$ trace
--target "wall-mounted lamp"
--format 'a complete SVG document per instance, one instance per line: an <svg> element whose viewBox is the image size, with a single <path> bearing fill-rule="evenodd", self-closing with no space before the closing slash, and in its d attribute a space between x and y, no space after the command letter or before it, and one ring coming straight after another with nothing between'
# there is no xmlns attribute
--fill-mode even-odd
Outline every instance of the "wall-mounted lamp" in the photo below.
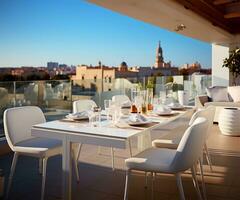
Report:
<svg viewBox="0 0 240 200"><path fill-rule="evenodd" d="M183 24L180 24L176 26L175 30L176 32L181 31L182 31L187 27Z"/></svg>

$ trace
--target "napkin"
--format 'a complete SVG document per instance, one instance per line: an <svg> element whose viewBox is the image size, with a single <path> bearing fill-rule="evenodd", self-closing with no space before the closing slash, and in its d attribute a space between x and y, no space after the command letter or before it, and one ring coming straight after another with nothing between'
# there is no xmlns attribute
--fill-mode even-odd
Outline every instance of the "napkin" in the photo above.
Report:
<svg viewBox="0 0 240 200"><path fill-rule="evenodd" d="M173 108L178 108L183 106L177 102L173 102L168 105Z"/></svg>
<svg viewBox="0 0 240 200"><path fill-rule="evenodd" d="M170 113L171 111L171 110L168 106L164 105L159 105L155 107L154 111L158 113Z"/></svg>
<svg viewBox="0 0 240 200"><path fill-rule="evenodd" d="M86 117L88 117L88 111L80 111L82 112L71 113L66 116L68 118L72 119L76 119Z"/></svg>
<svg viewBox="0 0 240 200"><path fill-rule="evenodd" d="M129 121L132 122L145 122L149 120L142 115L138 114L133 114L129 116Z"/></svg>
<svg viewBox="0 0 240 200"><path fill-rule="evenodd" d="M125 101L121 103L121 107L124 108L132 107L131 106L131 102L129 101Z"/></svg>

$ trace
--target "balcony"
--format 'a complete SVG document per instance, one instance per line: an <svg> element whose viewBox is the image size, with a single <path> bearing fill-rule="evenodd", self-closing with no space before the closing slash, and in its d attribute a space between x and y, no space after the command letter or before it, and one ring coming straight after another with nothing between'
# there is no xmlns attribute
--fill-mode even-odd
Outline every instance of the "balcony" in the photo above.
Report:
<svg viewBox="0 0 240 200"><path fill-rule="evenodd" d="M60 119L72 110L72 101L79 99L93 99L99 105L103 107L103 99L109 99L116 94L125 94L130 95L130 89L137 86L146 87L149 78L145 78L140 80L134 79L128 80L124 79L114 80L110 83L106 83L102 80L49 81L15 82L5 82L1 83L1 110L11 107L29 105L36 105L41 107L48 121ZM116 149L115 154L115 171L112 171L111 164L111 154L109 148L102 147L98 154L98 146L89 145L85 144L83 147L79 162L80 174L80 184L76 183L75 173L73 176L73 199L123 199L123 195L125 178L125 164L124 160L129 157L129 150L124 150ZM239 158L239 145L240 139L235 137L228 137L224 136L220 133L218 125L214 123L211 135L208 141L207 140L213 164L213 169L212 173L205 159L204 161L204 169L207 194L208 199L239 199L240 194L238 189L240 181L234 177L238 177L239 173L238 167L240 163ZM129 193L129 199L178 199L179 196L174 176L170 175L157 174L153 179L149 176L147 184L148 188L144 189L145 179L144 173L136 171L132 175ZM22 156L19 160L10 195L10 199L40 199L41 177L38 173L38 163L37 159ZM205 93L205 87L210 86L211 81L211 77L206 75L202 76L195 75L195 77L185 77L181 76L171 77L157 77L155 81L154 90L155 95L160 95L165 94L172 98L177 98L175 93L177 90L168 86L169 79L190 92L189 104L194 104L194 96ZM61 157L57 156L49 160L46 185L46 199L61 199ZM186 171L183 176L183 184L187 200L197 198L192 182L190 172ZM6 183L10 168L13 154L9 153L0 156L0 165L4 172ZM173 128L169 130L169 134L187 126L181 120L177 120ZM137 153L137 140L132 141L133 154ZM152 140L163 136L161 132L152 133Z"/></svg>
<svg viewBox="0 0 240 200"><path fill-rule="evenodd" d="M123 199L123 195L125 179L125 167L124 160L130 156L128 150L116 150L116 157L115 162L116 170L112 172L111 165L110 148L101 148L101 153L97 155L98 147L89 145L84 145L79 163L80 173L80 184L76 183L75 174L73 180L73 199ZM238 178L239 174L239 138L232 138L221 135L217 125L214 125L211 137L209 139L208 143L213 164L213 172L210 172L209 167L204 159L204 165L205 179L208 199L235 199L239 199L239 186L240 182ZM153 197L151 196L152 186L150 176L148 180L148 188L144 189L145 180L144 173L135 171L132 177L129 192L129 199L137 199L141 200L152 199L179 199L176 183L174 176L158 174L153 183ZM19 161L12 187L10 199L40 199L41 177L38 173L38 163L37 159L22 157ZM46 199L61 199L61 156L49 160L46 185ZM189 172L183 174L183 185L187 199L197 199L196 195ZM10 167L12 159L12 153L0 157L0 163L5 173L5 177L8 177ZM133 145L133 151L136 152L135 145ZM157 137L158 135L153 136Z"/></svg>
<svg viewBox="0 0 240 200"><path fill-rule="evenodd" d="M48 121L62 118L72 110L72 102L81 99L92 99L102 108L104 108L104 99L111 99L113 95L120 94L125 94L130 97L130 90L134 87L147 87L148 80L154 80L154 96L166 95L177 99L177 90L188 90L190 94L189 101L190 105L193 105L195 96L205 93L205 88L211 85L211 75L194 75L192 76L164 76L154 77L134 78L122 79L124 78L114 79L110 82L105 80L98 79L88 80L77 80L69 81L71 80L43 81L26 81L4 82L0 82L0 106L1 104L0 113L0 135L4 134L2 120L3 112L6 108L31 105L35 105L41 107Z"/></svg>

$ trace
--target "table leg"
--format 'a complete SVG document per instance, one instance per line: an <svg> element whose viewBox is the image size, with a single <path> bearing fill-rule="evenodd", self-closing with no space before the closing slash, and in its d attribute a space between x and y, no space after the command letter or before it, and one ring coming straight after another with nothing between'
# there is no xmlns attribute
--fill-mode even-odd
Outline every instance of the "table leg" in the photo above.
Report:
<svg viewBox="0 0 240 200"><path fill-rule="evenodd" d="M144 133L138 136L138 141L137 148L139 152L145 150L147 148L151 147L151 135L150 131L146 130Z"/></svg>
<svg viewBox="0 0 240 200"><path fill-rule="evenodd" d="M63 171L62 178L63 178L62 183L63 199L66 200L71 200L71 186L72 180L71 182L72 174L72 167L71 152L71 148L72 144L71 143L66 137L63 141L63 145L62 160L62 173Z"/></svg>

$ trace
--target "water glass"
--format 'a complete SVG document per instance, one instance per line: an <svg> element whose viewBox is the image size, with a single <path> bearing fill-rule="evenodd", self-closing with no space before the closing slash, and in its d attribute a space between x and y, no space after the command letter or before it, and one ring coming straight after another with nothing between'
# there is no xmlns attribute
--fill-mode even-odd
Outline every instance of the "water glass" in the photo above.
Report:
<svg viewBox="0 0 240 200"><path fill-rule="evenodd" d="M121 117L121 107L117 106L116 105L114 112L113 120L114 124L118 123L120 121Z"/></svg>
<svg viewBox="0 0 240 200"><path fill-rule="evenodd" d="M90 126L95 127L100 126L101 122L101 108L99 107L95 107L88 112L89 122Z"/></svg>
<svg viewBox="0 0 240 200"><path fill-rule="evenodd" d="M143 99L142 96L138 95L140 96L136 96L135 99L135 104L139 113L141 112L141 108L143 103Z"/></svg>
<svg viewBox="0 0 240 200"><path fill-rule="evenodd" d="M159 97L155 96L154 97L152 101L153 109L154 109L159 105L161 104L161 101Z"/></svg>
<svg viewBox="0 0 240 200"><path fill-rule="evenodd" d="M112 100L104 100L104 106L107 116L107 120L109 120L109 119L110 111L109 113L110 109L110 108L112 104Z"/></svg>
<svg viewBox="0 0 240 200"><path fill-rule="evenodd" d="M167 95L166 96L166 91L164 90L165 91L160 91L159 93L159 97L163 100L165 100Z"/></svg>
<svg viewBox="0 0 240 200"><path fill-rule="evenodd" d="M118 122L119 122L119 121L121 117L121 105L120 105L116 103L112 102L111 107L110 105L109 113L111 113L112 117L112 123L114 123L114 124Z"/></svg>
<svg viewBox="0 0 240 200"><path fill-rule="evenodd" d="M139 95L139 90L136 88L132 88L131 91L131 101L134 102L137 95L138 97Z"/></svg>

